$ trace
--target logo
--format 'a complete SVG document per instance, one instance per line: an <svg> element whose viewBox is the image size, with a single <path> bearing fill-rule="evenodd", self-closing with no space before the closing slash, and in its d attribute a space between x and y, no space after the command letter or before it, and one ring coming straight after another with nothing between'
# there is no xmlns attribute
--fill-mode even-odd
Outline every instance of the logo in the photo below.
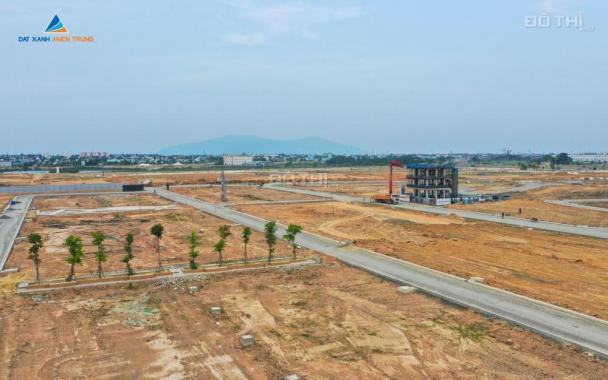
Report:
<svg viewBox="0 0 608 380"><path fill-rule="evenodd" d="M56 13L46 30L45 33L68 33L68 31Z"/></svg>
<svg viewBox="0 0 608 380"><path fill-rule="evenodd" d="M50 34L53 36L47 35L28 35L18 36L18 43L55 43L59 44L72 43L90 43L94 42L94 37L89 35L70 35L68 29L56 13L44 32L46 34Z"/></svg>

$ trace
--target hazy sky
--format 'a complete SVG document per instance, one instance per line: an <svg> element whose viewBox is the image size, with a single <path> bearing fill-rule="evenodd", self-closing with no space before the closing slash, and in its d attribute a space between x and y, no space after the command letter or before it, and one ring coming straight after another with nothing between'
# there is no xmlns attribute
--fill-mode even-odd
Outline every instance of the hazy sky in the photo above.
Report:
<svg viewBox="0 0 608 380"><path fill-rule="evenodd" d="M100 150L114 152L150 152L177 143L197 141L232 133L281 138L318 136L354 145L372 152L495 152L508 147L517 152L608 151L608 2L604 0L496 0L458 1L418 0L260 1L230 0L216 1L92 0L84 1L0 0L0 152L51 152ZM56 12L72 35L94 35L94 44L18 43L18 36L42 34ZM551 27L533 28L523 25L539 15L551 15ZM582 14L584 30L565 26L564 17Z"/></svg>

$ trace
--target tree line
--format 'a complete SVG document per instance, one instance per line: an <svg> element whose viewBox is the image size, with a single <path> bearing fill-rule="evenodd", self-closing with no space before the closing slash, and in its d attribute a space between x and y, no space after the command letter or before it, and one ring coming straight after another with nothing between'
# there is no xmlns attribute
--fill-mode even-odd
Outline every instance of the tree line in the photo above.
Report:
<svg viewBox="0 0 608 380"><path fill-rule="evenodd" d="M83 263L85 254L82 237L70 234L63 243L69 252L66 261L69 265L69 271L65 281L75 281L75 266ZM35 267L35 282L40 283L40 267L42 260L40 252L44 242L40 233L30 233L27 238L30 245L28 259L32 261ZM97 277L104 278L103 263L108 260L105 247L106 234L101 231L95 231L91 233L92 243L96 248L94 255L97 265ZM273 220L264 225L264 235L268 250L267 262L271 264L277 239L278 226ZM198 247L201 241L201 236L193 230L186 238L189 248L188 254L189 258L189 266L192 270L198 268L197 258L200 254ZM213 251L218 254L218 266L224 266L223 253L227 244L227 240L232 234L229 225L225 224L218 227L219 240L213 247ZM125 235L123 248L125 253L121 261L125 264L125 273L130 276L134 274L131 263L134 258L133 251L134 235L130 232ZM161 242L164 232L164 225L155 223L150 229L150 233L155 239L155 247L157 255L157 271L162 271L161 256ZM292 249L292 259L296 260L298 246L295 241L297 235L303 231L301 226L290 223L283 237ZM243 263L248 264L247 248L252 234L252 229L246 226L242 230L241 239L243 246Z"/></svg>

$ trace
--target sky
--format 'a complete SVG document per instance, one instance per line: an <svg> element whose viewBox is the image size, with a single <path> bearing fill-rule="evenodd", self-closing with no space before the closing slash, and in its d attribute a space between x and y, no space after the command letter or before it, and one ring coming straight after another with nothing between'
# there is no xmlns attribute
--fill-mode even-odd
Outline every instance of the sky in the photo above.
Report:
<svg viewBox="0 0 608 380"><path fill-rule="evenodd" d="M18 1L0 0L0 153L52 153L89 151L128 152L153 152L174 144L195 142L230 134L246 134L283 139L317 136L355 146L372 153L500 152L509 149L515 152L608 152L608 2L604 0L472 0L450 1L428 0L343 0L255 1L251 0L161 1L156 0ZM94 43L19 43L18 36L41 36L56 13L73 36L94 36Z"/></svg>

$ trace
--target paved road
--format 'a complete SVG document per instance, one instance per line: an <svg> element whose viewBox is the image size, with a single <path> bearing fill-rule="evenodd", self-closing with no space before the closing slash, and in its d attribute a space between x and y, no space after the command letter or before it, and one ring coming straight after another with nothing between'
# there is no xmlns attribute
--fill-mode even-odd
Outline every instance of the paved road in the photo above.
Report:
<svg viewBox="0 0 608 380"><path fill-rule="evenodd" d="M600 199L574 199L552 200L545 200L546 203L548 203L570 207L578 208L581 209L585 209L604 212L608 212L608 208L593 206L582 204L580 202L590 203L595 202L608 202L608 198L604 198Z"/></svg>
<svg viewBox="0 0 608 380"><path fill-rule="evenodd" d="M478 212L425 205L413 203L405 203L397 205L385 205L388 207L398 208L442 215L456 215L464 218L504 224L513 226L543 230L562 233L571 234L604 239L608 239L608 228L582 226L562 224L543 221L534 222L530 220L506 216L502 219L500 214L491 214ZM281 186L271 184L264 186L271 189L334 199L346 202L370 203L370 199L363 197L356 197L343 194L316 191L286 186Z"/></svg>
<svg viewBox="0 0 608 380"><path fill-rule="evenodd" d="M15 205L9 206L2 214L0 218L0 270L4 269L4 266L9 256L16 238L27 213L32 200L32 196L21 196L14 198L18 203Z"/></svg>
<svg viewBox="0 0 608 380"><path fill-rule="evenodd" d="M347 264L388 279L398 283L412 285L427 293L473 309L483 313L499 317L548 337L578 345L584 349L604 357L608 357L608 322L484 285L465 281L460 278L376 253L365 249L346 247L340 242L317 235L305 232L297 236L297 244L334 257ZM200 210L239 224L248 226L259 231L263 231L266 220L230 209L171 192L157 189L156 193L164 198L191 206ZM283 235L286 226L280 226L278 236Z"/></svg>

